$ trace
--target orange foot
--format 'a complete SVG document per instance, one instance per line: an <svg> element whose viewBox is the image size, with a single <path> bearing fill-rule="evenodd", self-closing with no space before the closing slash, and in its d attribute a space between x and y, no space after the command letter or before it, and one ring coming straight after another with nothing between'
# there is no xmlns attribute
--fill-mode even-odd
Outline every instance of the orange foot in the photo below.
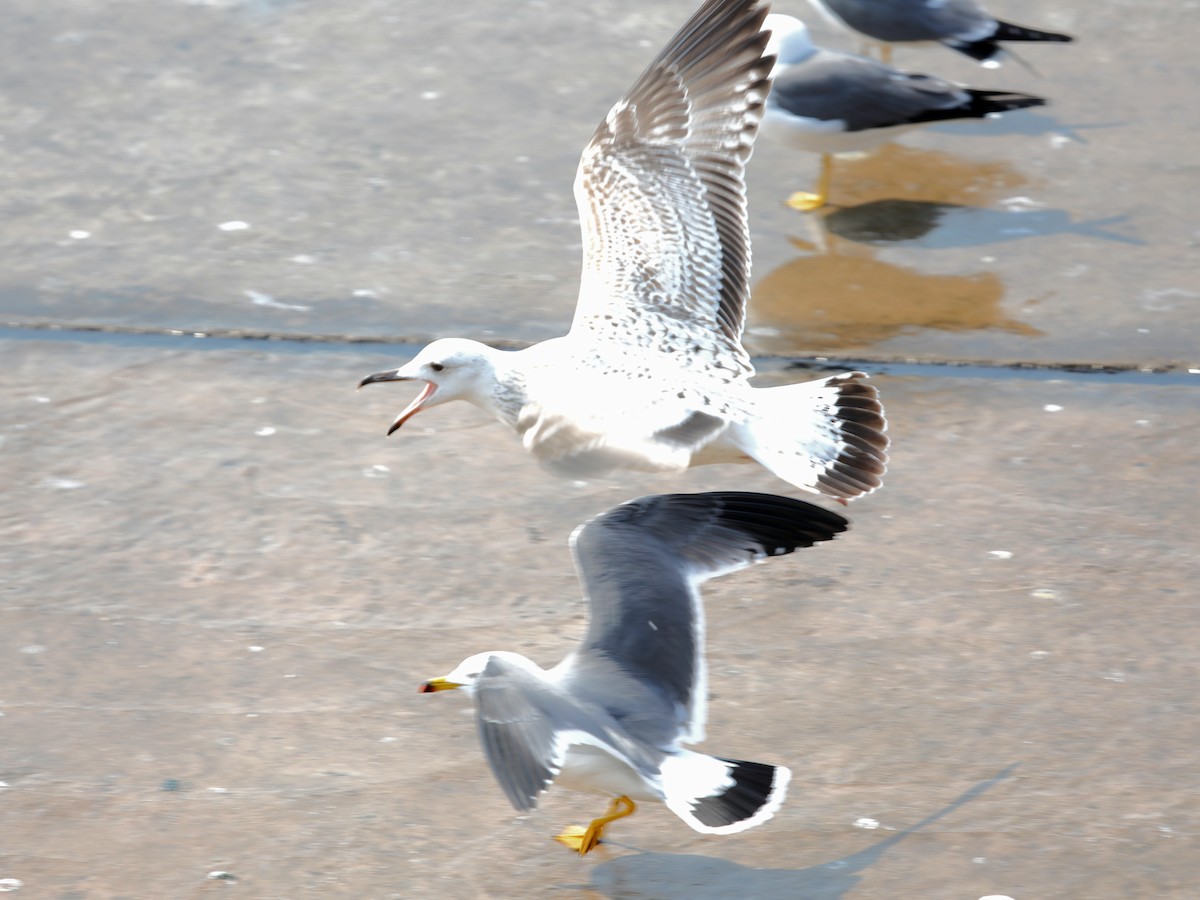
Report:
<svg viewBox="0 0 1200 900"><path fill-rule="evenodd" d="M633 814L636 810L636 804L625 795L613 799L605 815L593 820L587 828L579 826L569 826L560 834L553 838L568 848L584 856L599 844L604 828L613 821Z"/></svg>

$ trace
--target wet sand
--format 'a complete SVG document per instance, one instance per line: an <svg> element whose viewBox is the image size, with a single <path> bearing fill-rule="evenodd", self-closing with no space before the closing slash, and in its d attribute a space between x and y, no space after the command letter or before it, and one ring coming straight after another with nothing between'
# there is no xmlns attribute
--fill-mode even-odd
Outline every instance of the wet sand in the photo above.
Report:
<svg viewBox="0 0 1200 900"><path fill-rule="evenodd" d="M785 808L766 825L728 838L698 836L665 809L646 806L582 861L549 837L600 812L599 798L551 790L535 815L516 817L485 767L464 697L416 695L416 684L484 648L511 648L551 665L574 644L586 621L565 540L585 518L641 493L718 489L791 491L749 466L579 484L542 473L508 432L467 407L431 410L388 439L383 432L412 389L352 385L398 358L369 348L296 352L252 342L233 351L35 338L0 340L0 885L34 898L250 897L1041 898L1191 898L1200 879L1197 747L1197 387L1087 380L878 376L896 442L886 488L848 508L853 530L835 541L709 584L710 751L788 765L795 773ZM0 46L5 63L0 308L4 322L320 334L542 338L565 330L574 302L578 236L569 189L579 149L604 111L692 7L690 0L509 5L502 18L473 0L446 12L381 0L335 7L273 1L13 3ZM931 129L836 170L834 209L804 218L779 202L810 183L817 163L761 144L750 170L757 275L749 340L760 354L1198 365L1195 193L1192 9L1006 0L1005 17L1081 35L1078 45L1026 50L1041 77L1012 64L990 73L935 49L902 53L901 64L986 86L1047 93L1055 105L963 133ZM779 7L809 18L821 39L836 40L803 6Z"/></svg>
<svg viewBox="0 0 1200 900"><path fill-rule="evenodd" d="M585 624L565 538L586 517L643 492L729 488L780 491L784 485L749 467L578 486L543 474L505 431L468 408L430 410L389 440L382 433L407 391L351 391L356 378L387 363L369 354L178 353L28 342L4 346L4 595L1 631L5 855L0 877L20 877L33 897L190 896L225 888L206 874L233 872L240 896L486 897L491 896L764 897L1188 896L1196 878L1196 799L1188 789L1197 746L1195 631L1197 414L1189 388L882 378L896 449L886 490L851 506L852 531L836 541L710 585L710 750L790 765L795 774L787 805L773 821L736 837L700 837L664 809L649 807L612 831L613 844L582 862L548 839L561 827L599 814L598 798L552 790L537 814L517 820L485 768L463 697L417 695L415 685L479 649L513 648L551 665L574 643Z"/></svg>

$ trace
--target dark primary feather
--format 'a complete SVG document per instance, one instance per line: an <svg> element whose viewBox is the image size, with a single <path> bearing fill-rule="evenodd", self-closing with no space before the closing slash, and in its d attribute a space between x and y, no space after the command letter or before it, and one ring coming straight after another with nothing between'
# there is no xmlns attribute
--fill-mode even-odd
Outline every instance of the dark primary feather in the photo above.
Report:
<svg viewBox="0 0 1200 900"><path fill-rule="evenodd" d="M657 495L634 500L593 519L577 530L572 542L577 569L590 603L590 622L580 653L602 653L635 677L653 681L673 702L690 712L697 659L703 648L697 645L693 582L722 574L768 556L780 555L834 537L849 525L843 517L815 505L782 496L740 492L717 492L702 494Z"/></svg>
<svg viewBox="0 0 1200 900"><path fill-rule="evenodd" d="M697 799L692 812L700 822L711 827L727 826L752 817L768 802L774 792L777 767L773 765L716 757L730 767L729 776L733 783L720 794Z"/></svg>
<svg viewBox="0 0 1200 900"><path fill-rule="evenodd" d="M960 119L965 118L981 118L991 115L1008 111L1045 105L1047 101L1043 98L1018 92L963 88L969 98L966 102L954 108L942 110L930 110L918 120L923 122Z"/></svg>
<svg viewBox="0 0 1200 900"><path fill-rule="evenodd" d="M1075 38L1066 34L1034 29L1012 23L996 20L996 31L992 34L991 39L995 41L1026 42L1073 42Z"/></svg>
<svg viewBox="0 0 1200 900"><path fill-rule="evenodd" d="M1074 38L1070 35L1033 29L996 20L994 30L988 37L980 39L950 39L943 41L947 46L981 62L987 62L1003 54L1003 48L999 42L1073 42Z"/></svg>

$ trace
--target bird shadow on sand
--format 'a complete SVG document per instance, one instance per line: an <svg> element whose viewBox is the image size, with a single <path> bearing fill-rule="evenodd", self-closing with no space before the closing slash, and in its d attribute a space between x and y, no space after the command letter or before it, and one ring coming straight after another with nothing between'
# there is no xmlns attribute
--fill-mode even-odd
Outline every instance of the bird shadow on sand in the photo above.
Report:
<svg viewBox="0 0 1200 900"><path fill-rule="evenodd" d="M603 863L594 869L590 889L606 897L705 900L744 897L767 900L836 900L843 897L861 882L862 873L905 839L950 814L1010 777L1019 764L1012 764L989 779L969 789L952 802L919 822L849 856L801 869L767 869L746 867L726 860L702 856L644 852Z"/></svg>

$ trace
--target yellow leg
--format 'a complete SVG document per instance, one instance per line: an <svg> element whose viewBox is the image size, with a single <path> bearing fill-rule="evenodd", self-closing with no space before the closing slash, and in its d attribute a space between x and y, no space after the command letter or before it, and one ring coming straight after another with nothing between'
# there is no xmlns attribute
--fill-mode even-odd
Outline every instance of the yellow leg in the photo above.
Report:
<svg viewBox="0 0 1200 900"><path fill-rule="evenodd" d="M600 841L604 828L613 821L633 814L636 810L636 804L627 796L620 796L613 799L604 815L592 821L586 829L579 826L569 826L553 839L583 856L592 850Z"/></svg>
<svg viewBox="0 0 1200 900"><path fill-rule="evenodd" d="M892 48L890 44L883 44L881 47L881 59L884 64L890 66L892 62Z"/></svg>
<svg viewBox="0 0 1200 900"><path fill-rule="evenodd" d="M832 173L832 156L828 154L823 154L816 193L796 192L786 201L787 205L800 211L811 211L822 207L827 202Z"/></svg>

